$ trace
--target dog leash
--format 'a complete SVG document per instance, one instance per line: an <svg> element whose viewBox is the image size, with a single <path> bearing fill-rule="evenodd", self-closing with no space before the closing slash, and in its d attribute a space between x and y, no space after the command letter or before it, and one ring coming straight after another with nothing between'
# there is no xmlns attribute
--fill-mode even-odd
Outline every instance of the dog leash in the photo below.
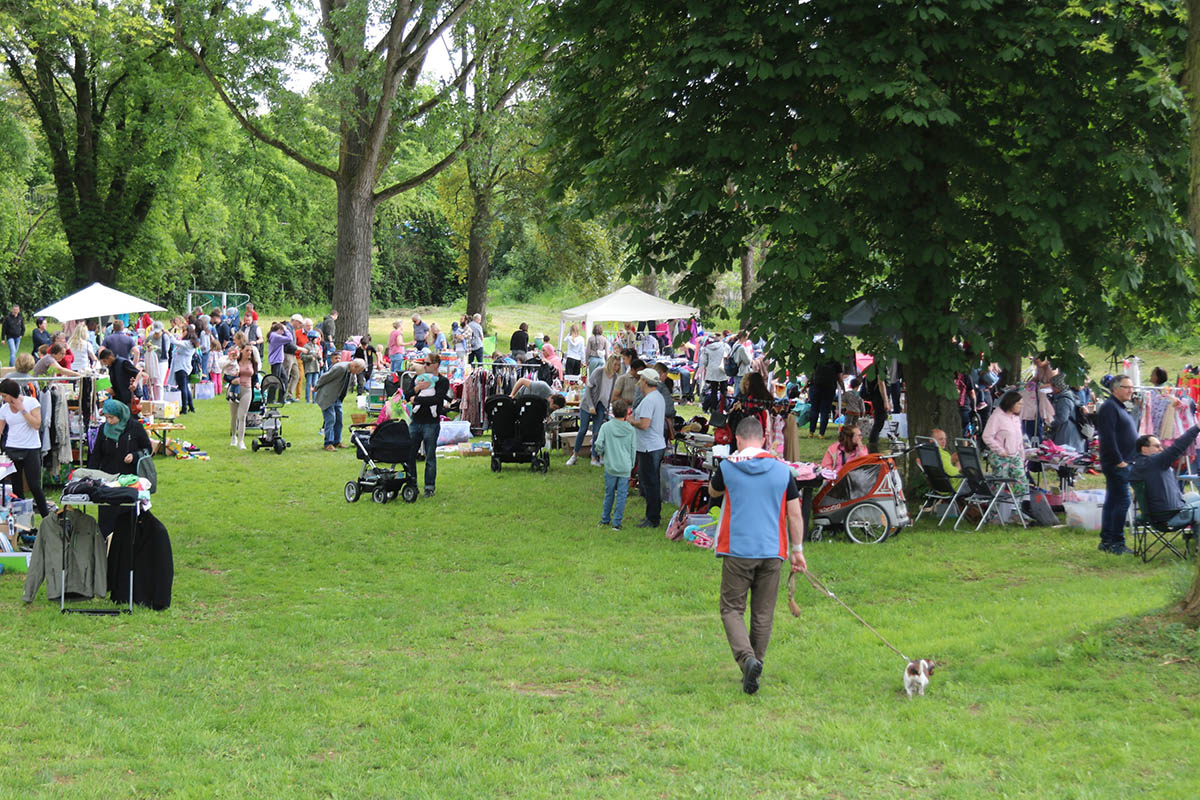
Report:
<svg viewBox="0 0 1200 800"><path fill-rule="evenodd" d="M809 571L805 570L803 573L813 587L835 600L877 637L890 649L907 662L911 661L907 657L829 589ZM800 616L800 608L794 599L795 589L795 571L789 576L788 583L789 608L794 616Z"/></svg>

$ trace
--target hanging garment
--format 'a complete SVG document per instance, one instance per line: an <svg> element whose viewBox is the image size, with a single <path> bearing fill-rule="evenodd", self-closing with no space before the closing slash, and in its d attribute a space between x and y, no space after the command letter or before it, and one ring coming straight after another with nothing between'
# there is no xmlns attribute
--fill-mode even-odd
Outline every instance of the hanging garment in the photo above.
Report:
<svg viewBox="0 0 1200 800"><path fill-rule="evenodd" d="M121 518L117 520L112 537L108 561L108 584L111 588L111 599L120 605L129 601L129 574L132 562L134 577L133 602L157 610L164 610L170 606L173 581L173 558L170 540L165 526L150 512L141 513L137 518L132 541L128 514L133 513L131 509L121 508Z"/></svg>
<svg viewBox="0 0 1200 800"><path fill-rule="evenodd" d="M105 541L95 520L77 509L68 509L44 519L38 529L24 587L23 601L28 603L32 602L44 580L48 599L55 602L62 597L62 572L64 561L64 524L70 537L66 542L66 594L87 598L102 596L107 592L107 563Z"/></svg>
<svg viewBox="0 0 1200 800"><path fill-rule="evenodd" d="M68 465L72 463L72 452L69 428L67 395L66 386L57 383L52 390L54 398L54 411L51 423L53 448L52 471L56 472L61 470L62 465Z"/></svg>

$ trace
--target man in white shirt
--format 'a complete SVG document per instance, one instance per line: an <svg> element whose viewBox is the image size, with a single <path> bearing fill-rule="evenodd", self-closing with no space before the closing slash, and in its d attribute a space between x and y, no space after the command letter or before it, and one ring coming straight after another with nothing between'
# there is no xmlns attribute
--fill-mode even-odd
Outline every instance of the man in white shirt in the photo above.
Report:
<svg viewBox="0 0 1200 800"><path fill-rule="evenodd" d="M665 400L657 388L660 380L657 371L648 367L639 373L639 383L643 396L633 413L633 424L637 431L636 453L639 484L646 501L646 514L644 519L637 524L638 528L656 528L660 525L661 506L660 483L660 466L666 451L666 442L664 434Z"/></svg>

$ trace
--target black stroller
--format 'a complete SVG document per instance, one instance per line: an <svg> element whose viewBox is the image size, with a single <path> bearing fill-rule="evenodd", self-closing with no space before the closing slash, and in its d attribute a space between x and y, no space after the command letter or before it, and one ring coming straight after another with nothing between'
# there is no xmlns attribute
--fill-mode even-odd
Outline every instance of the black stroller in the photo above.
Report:
<svg viewBox="0 0 1200 800"><path fill-rule="evenodd" d="M277 375L268 375L262 379L260 387L253 395L247 412L246 431L259 434L251 443L251 449L256 452L261 448L273 449L276 454L281 454L291 445L282 437L282 421L288 415L282 415L279 410L283 406L286 393L286 384Z"/></svg>
<svg viewBox="0 0 1200 800"><path fill-rule="evenodd" d="M414 503L419 495L415 480L406 471L412 444L407 423L402 420L387 420L377 426L367 423L351 426L351 437L358 459L364 462L359 477L346 483L343 491L347 502L356 502L364 492L370 492L373 500L382 504L394 499L398 492L405 502ZM392 464L391 468L382 467L378 464Z"/></svg>
<svg viewBox="0 0 1200 800"><path fill-rule="evenodd" d="M492 432L492 446L491 467L494 472L500 472L502 463L529 463L532 471L548 472L550 459L546 444L546 432L545 425L548 412L548 402L542 398L528 395L514 399L504 395L494 395L486 399L484 407Z"/></svg>

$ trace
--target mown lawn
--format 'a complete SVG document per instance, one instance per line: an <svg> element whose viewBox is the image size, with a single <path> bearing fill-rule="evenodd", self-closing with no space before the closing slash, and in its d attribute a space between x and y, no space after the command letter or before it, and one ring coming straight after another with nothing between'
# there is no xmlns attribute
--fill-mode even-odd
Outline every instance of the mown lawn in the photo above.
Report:
<svg viewBox="0 0 1200 800"><path fill-rule="evenodd" d="M909 531L882 546L812 543L807 553L813 572L905 652L942 661L926 699L910 702L901 694L901 662L838 606L802 584L800 620L780 605L761 692L745 697L717 617L718 565L709 553L630 527L619 533L596 527L603 484L597 469L554 462L547 477L513 466L493 475L485 458L440 460L437 498L406 504L345 503L341 486L359 470L351 452L322 453L315 406L291 406L285 432L294 445L284 456L228 450L224 401L214 400L186 419L189 437L213 453L211 463L160 461L161 488L153 510L169 525L177 574L172 609L117 618L63 616L41 596L30 608L20 604L21 575L0 575L0 604L9 609L0 639L9 685L0 713L8 754L0 779L0 797L626 798L725 797L1115 797L1194 798L1200 790L1196 754L1200 647L1195 634L1156 615L1180 594L1191 567L1161 560L1150 565L1097 553L1095 534L1072 530ZM639 518L640 500L630 500L630 522Z"/></svg>

